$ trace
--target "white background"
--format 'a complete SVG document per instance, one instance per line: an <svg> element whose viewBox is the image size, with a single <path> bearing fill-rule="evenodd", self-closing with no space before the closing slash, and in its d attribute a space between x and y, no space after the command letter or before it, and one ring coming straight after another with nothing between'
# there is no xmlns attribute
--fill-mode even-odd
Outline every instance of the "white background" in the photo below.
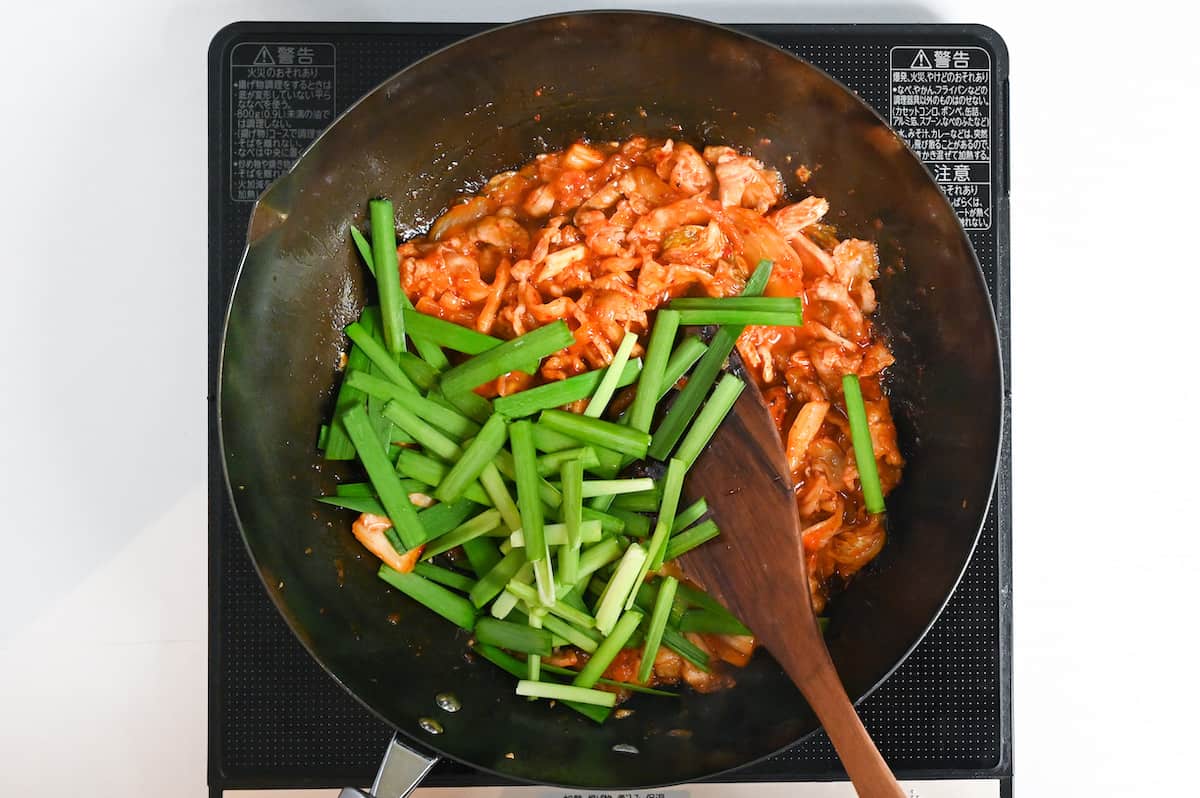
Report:
<svg viewBox="0 0 1200 798"><path fill-rule="evenodd" d="M422 7L360 0L340 3L185 0L102 3L41 0L6 9L0 152L0 323L2 327L0 582L0 795L43 789L93 796L205 796L206 448L206 46L219 27L236 19L509 20L556 9L551 4L457 2ZM831 3L698 1L656 5L721 21L947 21L987 23L1004 35L1011 50L1017 786L1020 795L1187 795L1183 773L1194 765L1197 575L1195 320L1197 316L1196 188L1200 58L1190 25L1164 2L1124 5L1119 14L1049 2L914 0Z"/></svg>

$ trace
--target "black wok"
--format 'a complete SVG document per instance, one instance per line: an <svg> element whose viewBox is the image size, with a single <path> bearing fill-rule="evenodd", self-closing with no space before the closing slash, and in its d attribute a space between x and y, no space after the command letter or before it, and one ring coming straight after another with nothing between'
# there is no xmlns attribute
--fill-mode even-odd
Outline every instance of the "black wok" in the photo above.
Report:
<svg viewBox="0 0 1200 798"><path fill-rule="evenodd" d="M680 18L634 13L589 13L547 17L506 26L463 41L399 72L348 110L258 202L227 322L220 374L220 433L232 500L251 555L278 609L311 653L352 695L419 745L513 778L575 786L644 787L700 778L760 759L814 731L817 721L787 677L765 653L738 674L738 688L712 695L632 701L633 716L598 727L573 713L514 696L512 679L486 663L468 663L463 633L379 582L375 563L350 536L350 514L310 501L332 489L339 467L322 462L314 448L316 428L328 416L344 325L357 316L369 290L348 235L349 225L362 225L368 197L392 196L401 231L420 232L464 188L582 136L616 140L637 133L742 147L783 172L792 191L829 197L840 232L878 240L885 265L877 323L889 334L898 361L889 380L907 466L903 483L889 501L891 537L881 557L832 604L829 646L850 696L861 698L885 678L918 642L946 602L972 553L991 493L1001 425L1001 377L998 339L984 280L955 215L920 163L866 105L828 75L772 46L717 26ZM437 710L434 695L454 691L464 708L454 715ZM799 163L819 167L802 191L791 172ZM424 716L436 716L446 731L433 737L417 725ZM612 750L619 742L636 746L637 756Z"/></svg>

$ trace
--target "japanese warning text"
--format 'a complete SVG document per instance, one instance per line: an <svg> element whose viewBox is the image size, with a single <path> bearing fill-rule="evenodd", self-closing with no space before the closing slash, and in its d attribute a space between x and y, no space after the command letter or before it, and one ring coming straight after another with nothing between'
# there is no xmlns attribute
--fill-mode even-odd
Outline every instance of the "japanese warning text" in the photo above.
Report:
<svg viewBox="0 0 1200 798"><path fill-rule="evenodd" d="M991 226L991 64L988 52L981 47L893 47L890 52L890 123L897 132L930 169L967 230L988 230Z"/></svg>
<svg viewBox="0 0 1200 798"><path fill-rule="evenodd" d="M286 171L301 153L334 118L336 74L334 45L327 43L240 43L231 52L231 171L230 180L232 200L253 201L277 177Z"/></svg>

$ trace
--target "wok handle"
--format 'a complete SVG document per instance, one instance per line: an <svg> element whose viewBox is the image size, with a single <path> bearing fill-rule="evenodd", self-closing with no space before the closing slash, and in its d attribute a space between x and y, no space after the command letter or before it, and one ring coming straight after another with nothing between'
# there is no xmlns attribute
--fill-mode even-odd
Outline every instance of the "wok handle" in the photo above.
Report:
<svg viewBox="0 0 1200 798"><path fill-rule="evenodd" d="M403 798L411 793L421 782L432 767L439 761L440 757L427 755L408 747L394 735L389 743L374 782L368 793L350 786L341 790L338 798Z"/></svg>

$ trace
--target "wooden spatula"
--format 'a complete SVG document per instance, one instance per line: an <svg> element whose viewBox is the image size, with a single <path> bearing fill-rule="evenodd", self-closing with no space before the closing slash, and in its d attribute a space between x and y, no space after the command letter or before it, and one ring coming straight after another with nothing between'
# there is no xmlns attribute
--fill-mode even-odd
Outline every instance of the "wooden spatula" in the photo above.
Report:
<svg viewBox="0 0 1200 798"><path fill-rule="evenodd" d="M856 714L830 658L812 608L800 526L789 469L780 437L757 389L750 383L688 476L687 492L692 498L705 497L721 530L720 536L682 556L680 563L685 574L722 602L751 629L793 680L820 719L861 798L901 798L905 795Z"/></svg>

